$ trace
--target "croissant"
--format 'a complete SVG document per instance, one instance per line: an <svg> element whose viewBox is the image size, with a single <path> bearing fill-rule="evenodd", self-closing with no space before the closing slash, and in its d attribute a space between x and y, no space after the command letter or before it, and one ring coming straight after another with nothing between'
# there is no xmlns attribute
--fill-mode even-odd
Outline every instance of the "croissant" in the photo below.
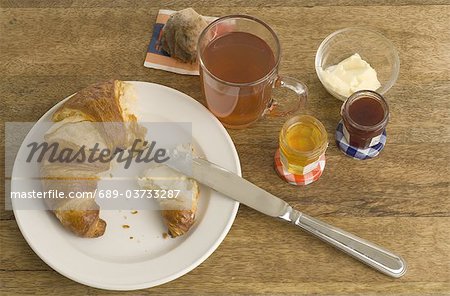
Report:
<svg viewBox="0 0 450 296"><path fill-rule="evenodd" d="M80 91L71 97L53 114L52 119L55 123L46 133L44 138L47 143L58 143L61 151L66 148L77 149L83 146L90 148L97 143L100 149L109 148L113 152L115 148L126 149L137 139L143 139L146 132L144 128L138 125L136 116L130 111L130 101L132 97L132 85L118 80L112 80L107 82L92 85ZM67 197L69 192L80 192L95 193L100 174L110 170L110 163L94 162L78 162L74 161L69 163L51 162L45 158L40 169L42 186L45 191L54 190L64 192ZM93 196L90 198L74 199L66 198L53 200L46 200L47 205L64 227L81 237L99 237L105 232L106 222L99 217L100 209Z"/></svg>
<svg viewBox="0 0 450 296"><path fill-rule="evenodd" d="M161 212L164 221L168 229L168 232L171 237L176 237L185 234L194 225L199 197L199 187L197 181L183 175L163 164L147 169L138 180L140 187L149 190L171 190L176 189L181 190L176 198L158 199Z"/></svg>
<svg viewBox="0 0 450 296"><path fill-rule="evenodd" d="M103 235L106 228L106 222L99 218L99 207L93 198L85 198L81 199L68 199L56 200L50 199L45 201L64 227L81 237L97 237ZM85 165L70 164L70 165L53 164L46 162L41 168L41 175L44 176L41 181L45 190L57 190L64 193L73 192L87 192L93 194L97 186L98 178L95 173L102 171Z"/></svg>
<svg viewBox="0 0 450 296"><path fill-rule="evenodd" d="M117 80L113 80L87 87L71 97L58 108L52 116L53 124L43 137L48 144L58 143L58 150L71 149L77 151L82 147L92 148L96 144L99 150L107 148L111 151L126 149L131 146L136 139L145 140L146 129L140 126L135 115L132 111L133 92L131 84ZM110 162L74 161L67 163L55 162L46 157L42 163L40 170L42 187L46 191L53 190L65 193L66 198L45 200L48 207L64 227L80 237L92 238L102 236L106 228L106 222L100 218L100 207L95 201L95 194L100 176L111 169ZM168 228L169 234L173 237L185 234L194 224L199 194L199 188L197 182L173 171L172 175L185 186L179 198L172 200L160 200L161 214ZM157 175L171 169L161 165L162 171L152 167L144 178L138 180L143 187L160 188L149 175ZM79 199L67 198L69 192L80 192L91 195ZM176 189L173 185L166 189Z"/></svg>

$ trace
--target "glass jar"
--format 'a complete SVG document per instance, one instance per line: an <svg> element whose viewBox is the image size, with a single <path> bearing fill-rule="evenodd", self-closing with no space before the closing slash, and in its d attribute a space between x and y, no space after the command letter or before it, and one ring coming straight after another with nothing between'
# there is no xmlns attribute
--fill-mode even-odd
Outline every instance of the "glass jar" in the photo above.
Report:
<svg viewBox="0 0 450 296"><path fill-rule="evenodd" d="M341 109L341 113L343 121L343 133L345 138L350 145L356 148L365 149L373 146L379 143L382 134L388 124L389 116L389 108L387 103L383 96L373 91L363 90L354 93L346 100Z"/></svg>
<svg viewBox="0 0 450 296"><path fill-rule="evenodd" d="M317 119L308 115L296 115L285 122L279 136L280 158L283 167L291 173L297 175L303 175L311 171L318 166L319 159L326 151L328 143L327 133L322 123Z"/></svg>

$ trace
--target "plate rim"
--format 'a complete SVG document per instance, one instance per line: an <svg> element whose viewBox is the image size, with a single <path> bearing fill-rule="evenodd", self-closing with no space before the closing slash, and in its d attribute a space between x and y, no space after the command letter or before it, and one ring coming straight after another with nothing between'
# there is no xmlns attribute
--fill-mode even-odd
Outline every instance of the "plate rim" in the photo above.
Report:
<svg viewBox="0 0 450 296"><path fill-rule="evenodd" d="M14 202L12 204L15 220L23 237L29 246L38 257L46 264L59 274L73 281L87 286L105 290L126 291L130 291L151 288L165 284L185 275L200 265L216 250L223 241L229 232L235 220L239 207L239 202L234 201L234 205L227 222L222 232L217 239L202 256L198 258L188 266L162 279L147 283L124 285L105 285L101 283L88 282L79 279L73 276L68 272L57 267L51 262L38 250L36 246L29 237L21 222L20 213L29 211L27 210L20 210L14 209ZM149 84L153 86L162 88L168 91L174 92L179 96L189 101L189 102L208 114L211 120L215 122L228 144L233 157L237 175L242 176L240 160L235 146L228 132L218 119L202 104L190 96L178 90L161 84L144 81L123 81L134 84ZM51 112L60 106L78 92L76 92L61 100L47 110L35 123L36 124L42 121ZM11 176L15 176L16 164L16 159L14 159L14 165L11 172ZM31 131L31 129L27 134L24 139L26 139Z"/></svg>

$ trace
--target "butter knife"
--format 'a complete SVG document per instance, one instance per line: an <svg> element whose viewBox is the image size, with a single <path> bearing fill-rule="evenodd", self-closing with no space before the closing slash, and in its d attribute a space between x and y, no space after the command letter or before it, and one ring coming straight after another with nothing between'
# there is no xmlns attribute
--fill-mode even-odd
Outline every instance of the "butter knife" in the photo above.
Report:
<svg viewBox="0 0 450 296"><path fill-rule="evenodd" d="M188 166L179 166L169 162L168 165L174 169L223 194L245 205L271 217L275 217L289 222L297 226L351 256L373 268L389 276L398 278L404 275L407 269L405 261L399 256L384 248L324 222L309 216L299 211L294 209L286 202L248 181L229 171L202 158L194 158L192 161L192 167L187 169Z"/></svg>

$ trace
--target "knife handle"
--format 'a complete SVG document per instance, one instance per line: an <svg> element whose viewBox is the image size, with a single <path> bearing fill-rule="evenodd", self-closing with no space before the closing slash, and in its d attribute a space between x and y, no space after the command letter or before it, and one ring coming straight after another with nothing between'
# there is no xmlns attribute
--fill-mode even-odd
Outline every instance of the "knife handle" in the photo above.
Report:
<svg viewBox="0 0 450 296"><path fill-rule="evenodd" d="M394 254L388 250L377 245L338 228L302 213L293 209L279 218L287 220L298 226L322 240L362 262L383 273L392 277L398 278L402 276L406 273L406 262L399 256Z"/></svg>

